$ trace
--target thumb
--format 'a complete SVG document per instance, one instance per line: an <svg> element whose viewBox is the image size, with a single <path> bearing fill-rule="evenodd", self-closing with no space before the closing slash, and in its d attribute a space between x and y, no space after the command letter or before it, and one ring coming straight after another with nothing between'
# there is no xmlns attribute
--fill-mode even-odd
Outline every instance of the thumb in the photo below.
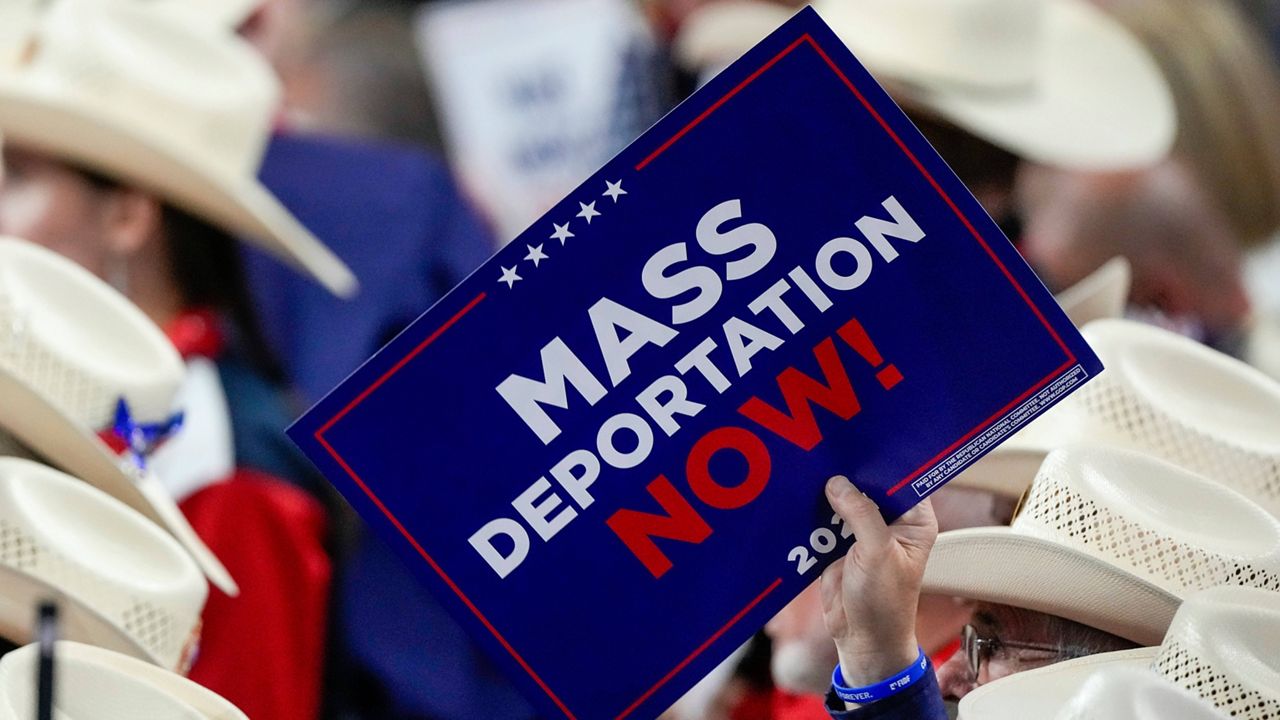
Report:
<svg viewBox="0 0 1280 720"><path fill-rule="evenodd" d="M826 495L832 507L852 529L857 542L865 549L874 551L891 543L891 533L880 513L879 508L844 476L835 476L830 478L826 486Z"/></svg>

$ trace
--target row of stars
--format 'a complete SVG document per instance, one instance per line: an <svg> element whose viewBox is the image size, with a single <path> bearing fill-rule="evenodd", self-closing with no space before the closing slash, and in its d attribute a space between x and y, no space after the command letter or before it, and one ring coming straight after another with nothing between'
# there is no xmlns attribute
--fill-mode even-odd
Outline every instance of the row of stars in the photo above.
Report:
<svg viewBox="0 0 1280 720"><path fill-rule="evenodd" d="M526 245L528 252L522 260L532 263L535 269L539 266L540 262L549 258L544 249L546 243L535 245ZM589 226L594 218L603 215L596 207L599 200L588 203L579 202L580 211L575 217L582 218ZM554 232L550 235L550 239L559 241L561 246L565 245L568 239L576 236L569 228L571 221L563 224L553 223ZM498 282L506 284L509 289L513 288L515 283L523 279L517 272L519 263L509 268L500 265L502 272ZM622 187L622 180L615 182L606 181L607 189L601 195L611 199L615 205L620 196L629 194Z"/></svg>

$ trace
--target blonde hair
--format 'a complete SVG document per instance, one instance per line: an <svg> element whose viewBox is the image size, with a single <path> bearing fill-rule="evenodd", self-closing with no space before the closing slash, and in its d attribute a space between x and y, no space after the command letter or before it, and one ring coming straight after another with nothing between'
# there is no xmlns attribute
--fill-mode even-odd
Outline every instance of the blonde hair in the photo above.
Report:
<svg viewBox="0 0 1280 720"><path fill-rule="evenodd" d="M1247 247L1263 244L1280 229L1280 136L1275 123L1280 114L1280 77L1269 49L1232 0L1098 0L1145 43L1165 75L1175 99L1179 128L1174 150L1199 177L1228 220L1238 240Z"/></svg>

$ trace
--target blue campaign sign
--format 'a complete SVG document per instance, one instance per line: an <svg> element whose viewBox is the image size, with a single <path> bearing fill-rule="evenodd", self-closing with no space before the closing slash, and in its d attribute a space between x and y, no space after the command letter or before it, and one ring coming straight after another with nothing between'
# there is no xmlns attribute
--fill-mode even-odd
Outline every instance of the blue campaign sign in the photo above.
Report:
<svg viewBox="0 0 1280 720"><path fill-rule="evenodd" d="M822 486L833 473L848 474L893 519L1102 368L1008 241L895 105L812 10L804 10L624 151L418 320L290 429L290 434L370 523L387 538L552 718L653 718L844 553L851 541L824 500Z"/></svg>

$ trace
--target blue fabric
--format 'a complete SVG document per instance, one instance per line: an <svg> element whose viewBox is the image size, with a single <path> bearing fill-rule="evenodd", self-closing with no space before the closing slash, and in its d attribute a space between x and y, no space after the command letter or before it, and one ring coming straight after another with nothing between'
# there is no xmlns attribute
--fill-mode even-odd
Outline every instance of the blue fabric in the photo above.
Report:
<svg viewBox="0 0 1280 720"><path fill-rule="evenodd" d="M246 249L246 269L268 340L280 355L287 375L310 402L318 399L491 255L494 247L489 233L461 197L444 164L425 152L399 145L308 135L280 134L271 139L260 174L261 180L302 222L348 264L362 283L359 296L347 302L336 297L259 250Z"/></svg>
<svg viewBox="0 0 1280 720"><path fill-rule="evenodd" d="M381 683L383 707L364 706L357 717L381 720L468 720L495 717L494 708L501 708L500 717L509 720L530 720L536 716L532 708L477 648L467 635L381 540L367 534L351 560L341 588L339 624L358 668Z"/></svg>
<svg viewBox="0 0 1280 720"><path fill-rule="evenodd" d="M292 421L290 409L280 389L231 352L217 361L218 372L228 403L236 466L267 473L318 495L323 479L301 452L284 434L284 429Z"/></svg>
<svg viewBox="0 0 1280 720"><path fill-rule="evenodd" d="M836 720L946 720L948 716L945 709L934 669L931 664L924 678L898 695L848 711L830 709L845 706L832 692L828 697L827 704L829 714Z"/></svg>
<svg viewBox="0 0 1280 720"><path fill-rule="evenodd" d="M361 293L350 302L339 299L262 252L247 249L246 268L264 329L289 378L310 402L318 399L492 254L491 235L461 197L443 163L427 153L399 145L304 135L281 134L272 139L260 175L263 182L305 225L351 266L361 283ZM385 720L467 720L490 716L493 707L504 707L503 717L518 720L534 717L531 709L431 595L418 584L382 542L362 539L337 573L334 636L340 654L336 679L360 678L346 689L330 687L346 717ZM254 447L254 454L280 459L270 448Z"/></svg>

